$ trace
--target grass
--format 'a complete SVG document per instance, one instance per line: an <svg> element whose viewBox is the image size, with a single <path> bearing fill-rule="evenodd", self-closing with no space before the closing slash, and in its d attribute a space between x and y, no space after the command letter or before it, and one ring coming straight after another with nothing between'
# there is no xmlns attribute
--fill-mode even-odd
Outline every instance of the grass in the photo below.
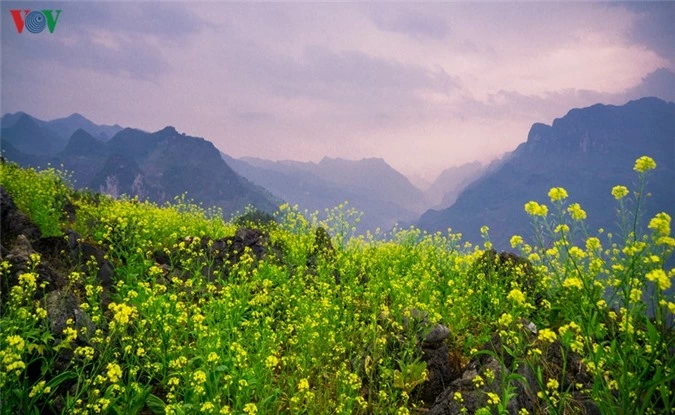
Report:
<svg viewBox="0 0 675 415"><path fill-rule="evenodd" d="M534 412L557 414L581 412L580 396L593 400L603 413L671 413L675 407L672 321L675 305L669 290L675 269L665 269L675 244L670 234L670 217L662 212L641 233L637 218L653 162L641 157L636 164L639 186L632 193L610 188L619 202L619 236L603 232L591 235L585 227L583 207L568 203L565 189L552 188L550 208L529 201L524 207L533 220L532 238L513 236L512 247L528 261L496 262L486 227L482 247L463 243L458 235L427 234L413 228L395 231L392 235L352 235L357 214L344 208L333 210L325 222L285 205L277 214L278 224L259 225L269 236L270 253L259 261L251 251L243 252L238 261L226 262L205 279L203 269L216 263L213 240L234 236L237 226L223 220L218 211L207 211L182 199L167 206L72 191L67 186L67 177L55 169L36 171L9 164L0 165L0 183L46 236L60 236L70 226L86 241L101 247L116 270L111 288L102 286L93 260L86 269L72 263L64 286L58 288L75 296L91 324L69 321L62 333L51 332L44 293L51 290L40 273L41 257L35 253L14 283L12 265L6 260L1 263L3 299L0 327L1 414L77 413L364 414L409 414L424 406L415 394L428 375L419 345L420 327L409 323L420 312L426 312L429 326L438 322L451 329L447 343L453 356L465 363L481 354L480 347L496 333L505 345L496 356L516 373L519 368L530 367L538 385ZM505 413L521 378L512 376L500 378L502 395L485 392L486 404L477 413ZM567 381L573 355L591 380L575 384ZM317 227L322 225L333 238L334 250L316 249ZM67 200L77 208L73 224L61 212ZM555 367L547 357L552 349L562 357L562 367ZM169 267L156 263L158 251L169 257ZM538 328L536 336L526 329L530 321ZM489 373L473 383L494 381Z"/></svg>

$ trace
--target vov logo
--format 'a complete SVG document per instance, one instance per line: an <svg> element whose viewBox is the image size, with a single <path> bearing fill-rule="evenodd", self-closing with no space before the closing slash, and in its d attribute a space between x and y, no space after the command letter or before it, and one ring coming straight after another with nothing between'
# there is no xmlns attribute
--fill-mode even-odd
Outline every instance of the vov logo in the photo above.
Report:
<svg viewBox="0 0 675 415"><path fill-rule="evenodd" d="M47 9L43 10L34 10L26 9L22 10L18 9L9 10L13 19L18 33L21 34L25 28L29 32L35 34L43 32L46 27L50 31L48 32L53 33L62 10L51 10Z"/></svg>

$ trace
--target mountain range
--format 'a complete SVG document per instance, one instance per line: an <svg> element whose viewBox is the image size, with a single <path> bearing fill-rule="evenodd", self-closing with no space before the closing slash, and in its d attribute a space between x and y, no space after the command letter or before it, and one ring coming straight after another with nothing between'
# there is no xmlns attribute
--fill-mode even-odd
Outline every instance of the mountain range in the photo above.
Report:
<svg viewBox="0 0 675 415"><path fill-rule="evenodd" d="M373 230L378 227L386 231L400 221L413 221L422 213L427 206L423 192L411 184L408 179L380 158L369 158L356 161L326 157L317 163L292 161L272 161L254 158L235 159L223 154L228 164L238 173L271 192L291 204L296 204L306 210L323 212L348 200L349 206L365 213L357 227L361 231L368 229Z"/></svg>
<svg viewBox="0 0 675 415"><path fill-rule="evenodd" d="M187 193L188 198L205 205L221 207L226 215L242 211L250 204L263 211L274 212L280 201L268 192L235 173L222 159L219 152L212 143L202 138L189 136L179 133L172 126L153 133L129 128L122 129L106 140L107 134L118 127L91 128L89 120L74 116L48 123L24 114L17 116L3 117L2 140L2 150L5 157L24 166L61 165L72 173L75 186L118 196L125 194L160 203L173 200L177 196ZM58 131L67 132L79 124L98 134L98 138L81 128L76 129L65 143Z"/></svg>
<svg viewBox="0 0 675 415"><path fill-rule="evenodd" d="M498 166L467 187L450 208L426 211L416 225L428 231L445 231L449 228L473 242L481 241L479 228L483 225L490 227L490 237L495 246L506 250L510 236L517 234L531 236L530 219L524 211L523 205L531 200L551 206L546 193L552 187L563 187L569 192L569 203L578 202L588 215L587 226L592 233L600 228L610 231L617 231L616 202L610 192L614 185L624 185L633 191L637 190L637 176L633 169L634 162L639 156L648 155L656 161L658 167L648 175L647 191L651 194L644 201L643 223L658 212L664 211L672 216L675 212L675 105L655 98L644 98L619 106L597 104L587 108L570 110L564 117L554 120L552 125L537 123L532 126L526 141L500 162Z"/></svg>
<svg viewBox="0 0 675 415"><path fill-rule="evenodd" d="M615 201L610 192L614 185L624 185L636 191L636 176L631 167L638 156L649 155L657 161L657 169L648 175L650 196L644 202L643 222L659 211L675 214L675 104L652 98L644 98L619 106L597 104L587 108L573 109L550 125L535 123L531 128L526 141L500 159L484 166L477 162L448 168L422 190L380 158L353 160L326 157L319 162L273 161L250 157L234 158L222 153L210 141L180 133L172 126L152 133L137 129L97 125L78 114L51 121L43 121L24 113L8 114L2 118L1 142L3 156L24 166L62 165L73 174L76 186L116 195L127 194L162 203L186 192L189 197L208 206L218 205L228 215L250 204L271 214L283 200L307 210L321 212L349 200L349 206L365 213L357 230L391 229L395 223L412 224L431 232L451 230L463 234L465 239L475 243L481 240L479 228L489 226L491 240L498 249L508 249L508 240L513 233L525 236L531 233L530 219L522 208L530 200L550 204L546 195L552 186L567 188L570 202L579 202L588 215L587 225L590 232L600 228L616 230Z"/></svg>

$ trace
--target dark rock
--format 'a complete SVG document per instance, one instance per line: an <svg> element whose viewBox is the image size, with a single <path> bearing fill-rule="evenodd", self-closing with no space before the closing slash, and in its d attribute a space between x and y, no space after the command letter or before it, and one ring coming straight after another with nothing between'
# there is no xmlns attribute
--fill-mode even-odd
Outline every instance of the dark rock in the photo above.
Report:
<svg viewBox="0 0 675 415"><path fill-rule="evenodd" d="M105 250L101 247L95 244L89 242L83 241L81 236L77 232L70 230L66 230L65 236L40 238L34 245L36 249L43 257L56 259L64 267L72 268L74 267L85 273L93 272L87 263L93 259L98 279L104 288L108 288L112 286L114 274L114 269L112 265L105 257Z"/></svg>
<svg viewBox="0 0 675 415"><path fill-rule="evenodd" d="M241 227L261 227L273 225L277 223L274 217L268 213L257 209L255 209L236 218L234 222L237 225Z"/></svg>
<svg viewBox="0 0 675 415"><path fill-rule="evenodd" d="M423 339L423 347L433 347L433 345L443 342L449 335L450 333L449 329L445 326L440 324L436 324L433 328Z"/></svg>
<svg viewBox="0 0 675 415"><path fill-rule="evenodd" d="M66 201L63 208L64 215L66 220L71 223L74 223L76 219L76 209L75 207L70 200L66 200Z"/></svg>
<svg viewBox="0 0 675 415"><path fill-rule="evenodd" d="M502 380L514 371L518 376L517 380L511 380L515 396L507 404L507 412L516 415L521 408L527 409L531 413L542 413L541 403L536 396L540 390L534 370L523 363L515 364L514 359L504 350L500 336L496 334L482 347L482 351L489 351L504 358L498 359L491 354L480 354L468 364L461 377L453 381L437 398L427 414L432 415L456 415L461 413L463 406L468 413L473 413L478 409L486 405L488 391L502 397ZM596 405L575 386L581 384L583 390L592 387L592 378L586 371L580 356L570 351L566 352L567 364L564 365L560 342L557 341L545 348L540 366L545 369L544 378L562 379L560 387L564 390L569 390L571 395L569 402L574 403L573 413L599 414L600 412ZM484 385L477 387L471 381L479 374L484 380ZM494 380L490 382L486 373L489 369L494 376ZM456 392L462 395L461 405L455 398ZM565 377L560 373L566 366Z"/></svg>
<svg viewBox="0 0 675 415"><path fill-rule="evenodd" d="M447 344L442 343L435 343L435 347L431 348L427 347L423 347L422 352L422 359L427 365L428 378L426 382L419 386L417 390L418 398L427 403L433 403L436 399L451 383L451 382L459 377L461 373L451 366L449 358L449 350Z"/></svg>
<svg viewBox="0 0 675 415"><path fill-rule="evenodd" d="M238 228L233 239L231 248L233 252L242 253L245 248L250 248L256 259L260 260L267 252L267 244L269 241L269 236L261 230L245 228Z"/></svg>
<svg viewBox="0 0 675 415"><path fill-rule="evenodd" d="M454 380L437 398L427 415L457 415L461 413L464 406L470 415L476 411L487 404L487 392L497 393L501 398L501 392L500 387L503 374L501 363L493 357L489 356L484 364L479 367L472 365L463 373L461 378ZM489 369L494 375L494 381L486 383L479 388L475 387L472 381L479 374L486 380L485 374ZM458 402L454 397L457 392L461 393L463 402Z"/></svg>
<svg viewBox="0 0 675 415"><path fill-rule="evenodd" d="M83 310L81 310L79 301L73 294L64 290L56 290L49 293L45 299L45 306L48 315L51 333L56 338L63 338L63 331L67 326L67 320L72 319L74 326L78 331L78 338L83 341L94 332L95 326ZM82 335L82 328L86 328L87 335Z"/></svg>
<svg viewBox="0 0 675 415"><path fill-rule="evenodd" d="M306 264L310 272L315 272L320 262L326 264L331 267L335 283L340 285L341 277L339 272L334 265L336 257L335 249L332 243L331 238L327 231L322 227L318 227L315 232L314 242L311 250L307 258Z"/></svg>
<svg viewBox="0 0 675 415"><path fill-rule="evenodd" d="M114 269L109 261L105 260L99 265L99 270L97 274L97 277L103 287L111 287L113 283L113 278L115 274Z"/></svg>
<svg viewBox="0 0 675 415"><path fill-rule="evenodd" d="M508 280L504 282L516 282L521 287L529 291L533 291L536 287L536 277L534 269L530 261L514 253L508 252L502 252L498 253L493 248L484 252L482 256L477 261L475 267L475 271L484 274L485 278L492 279L496 277Z"/></svg>
<svg viewBox="0 0 675 415"><path fill-rule="evenodd" d="M7 246L20 234L24 235L30 240L35 240L41 237L41 233L38 227L32 223L27 216L17 208L13 200L2 186L0 186L0 240L3 246Z"/></svg>
<svg viewBox="0 0 675 415"><path fill-rule="evenodd" d="M202 270L202 275L206 278L213 280L223 271L227 273L231 265L240 261L246 250L249 250L253 256L255 261L259 261L267 255L269 251L269 236L267 232L261 230L248 228L238 228L233 237L228 237L216 240L213 240L207 237L201 238L199 247L212 259L209 266L205 266ZM175 256L179 254L175 251L168 255L164 252L158 252L154 259L160 264L170 265L170 256ZM192 243L192 238L186 238L187 243Z"/></svg>
<svg viewBox="0 0 675 415"><path fill-rule="evenodd" d="M409 313L409 317L404 316L403 321L404 328L409 335L414 335L422 353L421 359L427 364L428 380L415 389L416 396L428 404L433 403L438 396L449 386L452 381L460 376L461 372L451 364L449 349L446 341L451 331L444 325L436 324L429 331L428 312L413 308Z"/></svg>
<svg viewBox="0 0 675 415"><path fill-rule="evenodd" d="M2 300L5 301L7 295L12 287L18 284L19 276L24 273L33 270L37 275L36 283L39 287L42 283L46 283L45 290L39 289L34 292L34 299L40 299L45 291L53 290L63 285L65 280L65 277L59 267L54 266L45 258L41 255L40 262L36 267L32 264L31 255L38 254L26 236L22 234L16 238L11 250L4 258L10 263L10 273L8 278L2 280Z"/></svg>

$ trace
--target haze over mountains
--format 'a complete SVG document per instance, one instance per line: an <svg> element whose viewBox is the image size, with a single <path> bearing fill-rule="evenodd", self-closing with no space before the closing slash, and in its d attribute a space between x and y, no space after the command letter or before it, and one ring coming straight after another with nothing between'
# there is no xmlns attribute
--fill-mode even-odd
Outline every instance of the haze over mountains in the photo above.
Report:
<svg viewBox="0 0 675 415"><path fill-rule="evenodd" d="M533 124L526 143L488 166L475 162L446 169L423 191L379 157L353 161L326 157L318 162L272 161L249 157L237 159L220 152L206 139L184 135L170 126L153 133L118 126L99 126L78 114L52 121L42 121L24 113L8 114L2 118L2 150L4 156L25 166L63 165L74 173L77 186L116 195L129 194L161 203L184 193L198 202L222 207L227 215L242 210L248 203L271 214L282 201L298 205L302 209L323 211L349 200L349 206L365 213L358 230L381 228L387 232L395 223L414 223L424 230L461 232L471 242L480 242L479 228L483 225L489 225L491 238L497 248L508 249L508 240L512 234L530 235L530 219L523 211L523 204L531 200L547 203L548 188L560 185L568 190L571 202L579 202L587 212L589 230L615 228L615 202L609 192L614 185L623 184L635 191L636 176L632 170L634 159L645 154L655 158L658 168L650 175L648 189L652 195L646 202L646 219L659 211L675 214L675 105L655 98L644 98L619 106L597 105L571 111L550 125Z"/></svg>
<svg viewBox="0 0 675 415"><path fill-rule="evenodd" d="M387 230L394 226L396 222L416 220L428 205L423 192L411 184L407 178L379 158L372 158L355 161L340 159L323 158L319 163L288 161L276 162L253 158L234 159L228 156L223 156L230 166L238 173L270 191L291 204L298 204L301 208L320 212L348 201L350 206L365 213L358 227L360 230L380 228Z"/></svg>

